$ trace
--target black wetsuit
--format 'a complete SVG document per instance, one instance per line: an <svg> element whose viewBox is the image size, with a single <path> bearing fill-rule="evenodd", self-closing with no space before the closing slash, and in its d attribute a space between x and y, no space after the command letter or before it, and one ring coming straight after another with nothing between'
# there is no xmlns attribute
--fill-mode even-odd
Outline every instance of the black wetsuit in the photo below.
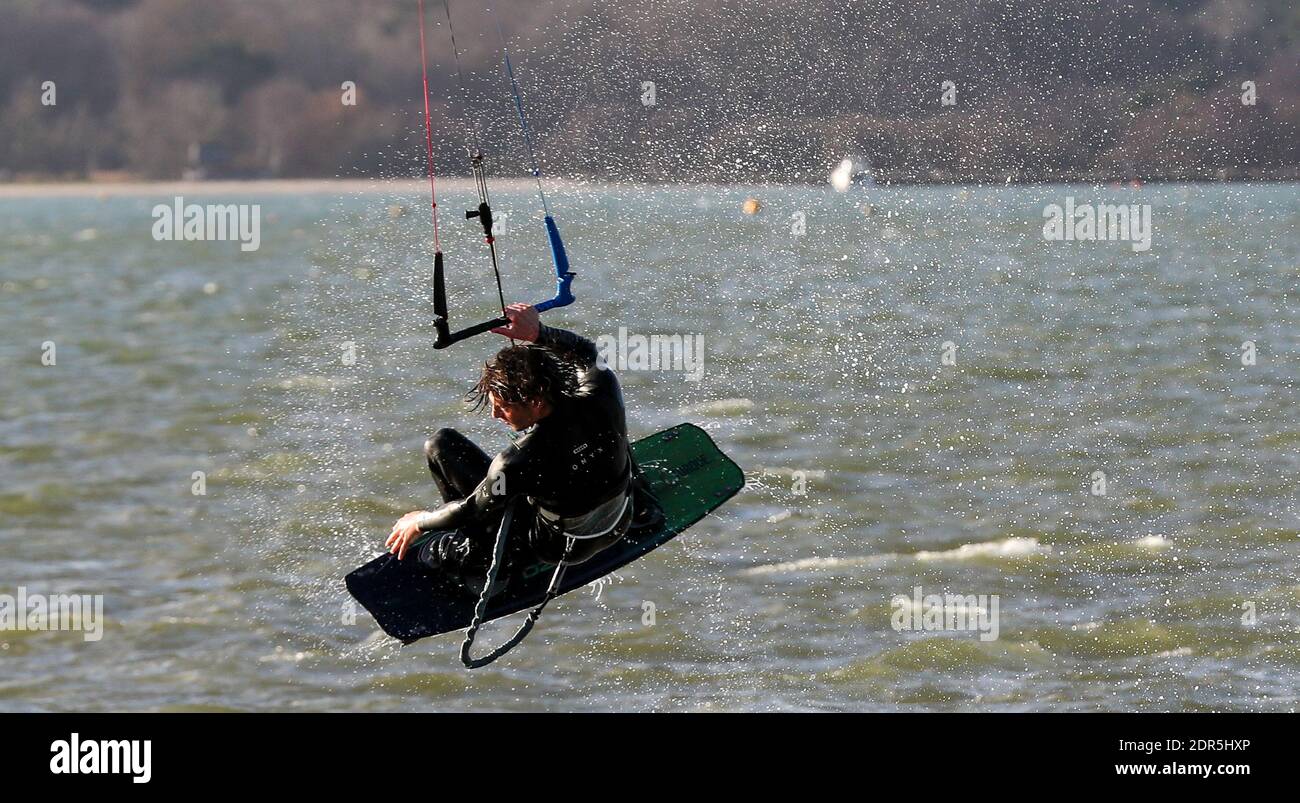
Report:
<svg viewBox="0 0 1300 803"><path fill-rule="evenodd" d="M563 557L568 537L576 534L570 553L570 563L583 560L621 537L632 517L630 494L631 465L622 392L614 372L597 364L597 349L591 341L569 331L542 326L536 344L559 353L582 370L576 395L555 402L552 411L493 459L462 434L450 429L440 429L425 447L427 462L446 504L420 519L420 530L457 530L452 536L433 539L421 549L420 561L454 572L475 573L487 567L498 523L508 505L525 496L532 509L516 509L515 516L527 520L527 543L537 557L554 562Z"/></svg>

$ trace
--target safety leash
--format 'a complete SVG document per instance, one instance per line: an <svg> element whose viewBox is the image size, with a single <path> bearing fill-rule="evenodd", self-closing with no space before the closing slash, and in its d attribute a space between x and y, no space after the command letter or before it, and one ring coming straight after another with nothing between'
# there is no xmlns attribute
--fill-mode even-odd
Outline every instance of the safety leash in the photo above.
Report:
<svg viewBox="0 0 1300 803"><path fill-rule="evenodd" d="M525 621L510 639L487 655L476 659L471 656L470 651L478 631L485 618L488 604L504 554L508 534L513 521L514 510L520 504L516 499L506 510L497 534L491 563L488 569L483 589L476 604L473 617L460 650L460 657L464 665L470 669L480 668L493 662L521 643L531 630L546 606L559 592L559 587L576 539L566 535L566 544L563 556L556 567L542 602L531 611Z"/></svg>

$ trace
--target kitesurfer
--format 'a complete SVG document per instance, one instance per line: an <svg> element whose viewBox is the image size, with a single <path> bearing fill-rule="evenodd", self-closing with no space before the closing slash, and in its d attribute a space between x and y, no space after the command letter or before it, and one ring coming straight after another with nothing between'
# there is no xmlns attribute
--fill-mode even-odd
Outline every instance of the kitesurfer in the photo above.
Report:
<svg viewBox="0 0 1300 803"><path fill-rule="evenodd" d="M523 435L494 458L454 429L440 429L425 443L425 457L445 504L433 511L411 511L396 522L385 545L401 560L423 532L444 531L420 547L418 560L461 580L470 575L482 575L491 556L496 528L507 506L523 496L535 512L514 529L527 535L521 540L537 558L557 564L569 549L568 564L579 563L621 539L634 522L633 465L629 452L623 396L615 372L599 363L595 343L575 333L540 324L537 311L528 304L510 304L504 311L509 324L491 331L524 343L502 348L485 366L469 396L476 408L489 407L493 416ZM660 513L656 508L642 511L642 518Z"/></svg>

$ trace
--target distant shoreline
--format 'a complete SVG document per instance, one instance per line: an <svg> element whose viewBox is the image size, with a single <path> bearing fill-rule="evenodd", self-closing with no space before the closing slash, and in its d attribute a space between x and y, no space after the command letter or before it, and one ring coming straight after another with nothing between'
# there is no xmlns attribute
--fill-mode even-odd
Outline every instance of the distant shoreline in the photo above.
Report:
<svg viewBox="0 0 1300 803"><path fill-rule="evenodd" d="M265 194L362 193L419 194L428 192L428 179L403 178L399 179L281 179L138 181L64 181L0 183L0 200L49 197L106 197ZM1130 185L1130 179L1076 177L1055 181L884 181L857 188L853 192L905 187L956 187L1089 185L1093 186ZM827 186L820 183L776 182L765 184L742 182L726 185L715 182L656 182L579 180L552 178L547 182L557 187L579 187L607 184L611 186L676 186L770 188ZM1221 180L1203 179L1142 181L1141 186L1200 184L1263 184L1296 183L1300 177L1282 176L1276 178L1245 180ZM472 178L464 177L438 178L438 186L457 191L473 190ZM505 189L526 189L533 186L530 178L495 178L494 186Z"/></svg>
<svg viewBox="0 0 1300 803"><path fill-rule="evenodd" d="M428 189L428 181L415 179L271 179L267 180L212 180L140 181L82 181L26 183L0 183L0 198L69 197L114 197L133 196L238 194L243 193L276 194L296 194L334 192L356 193L411 192ZM462 184L468 187L472 183L470 179L449 178L438 182L440 186L455 187Z"/></svg>

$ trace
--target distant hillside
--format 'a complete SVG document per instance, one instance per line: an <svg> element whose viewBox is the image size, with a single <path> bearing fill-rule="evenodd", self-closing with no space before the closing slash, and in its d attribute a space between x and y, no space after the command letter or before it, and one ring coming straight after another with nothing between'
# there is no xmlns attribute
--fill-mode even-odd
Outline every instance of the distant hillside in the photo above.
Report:
<svg viewBox="0 0 1300 803"><path fill-rule="evenodd" d="M820 181L846 153L869 159L878 180L905 181L1300 178L1300 6L1289 0L1135 0L1131 2L1042 3L1038 0L881 0L501 0L501 15L547 171L615 180ZM423 170L423 127L416 0L6 0L0 32L0 179L81 178L115 173L148 178L415 175ZM481 137L498 173L522 173L521 141L502 71L496 26L481 2L450 2L467 81L462 90L452 61L442 0L428 0L431 87L440 170L463 174L465 146ZM356 83L356 105L343 103L345 81Z"/></svg>

